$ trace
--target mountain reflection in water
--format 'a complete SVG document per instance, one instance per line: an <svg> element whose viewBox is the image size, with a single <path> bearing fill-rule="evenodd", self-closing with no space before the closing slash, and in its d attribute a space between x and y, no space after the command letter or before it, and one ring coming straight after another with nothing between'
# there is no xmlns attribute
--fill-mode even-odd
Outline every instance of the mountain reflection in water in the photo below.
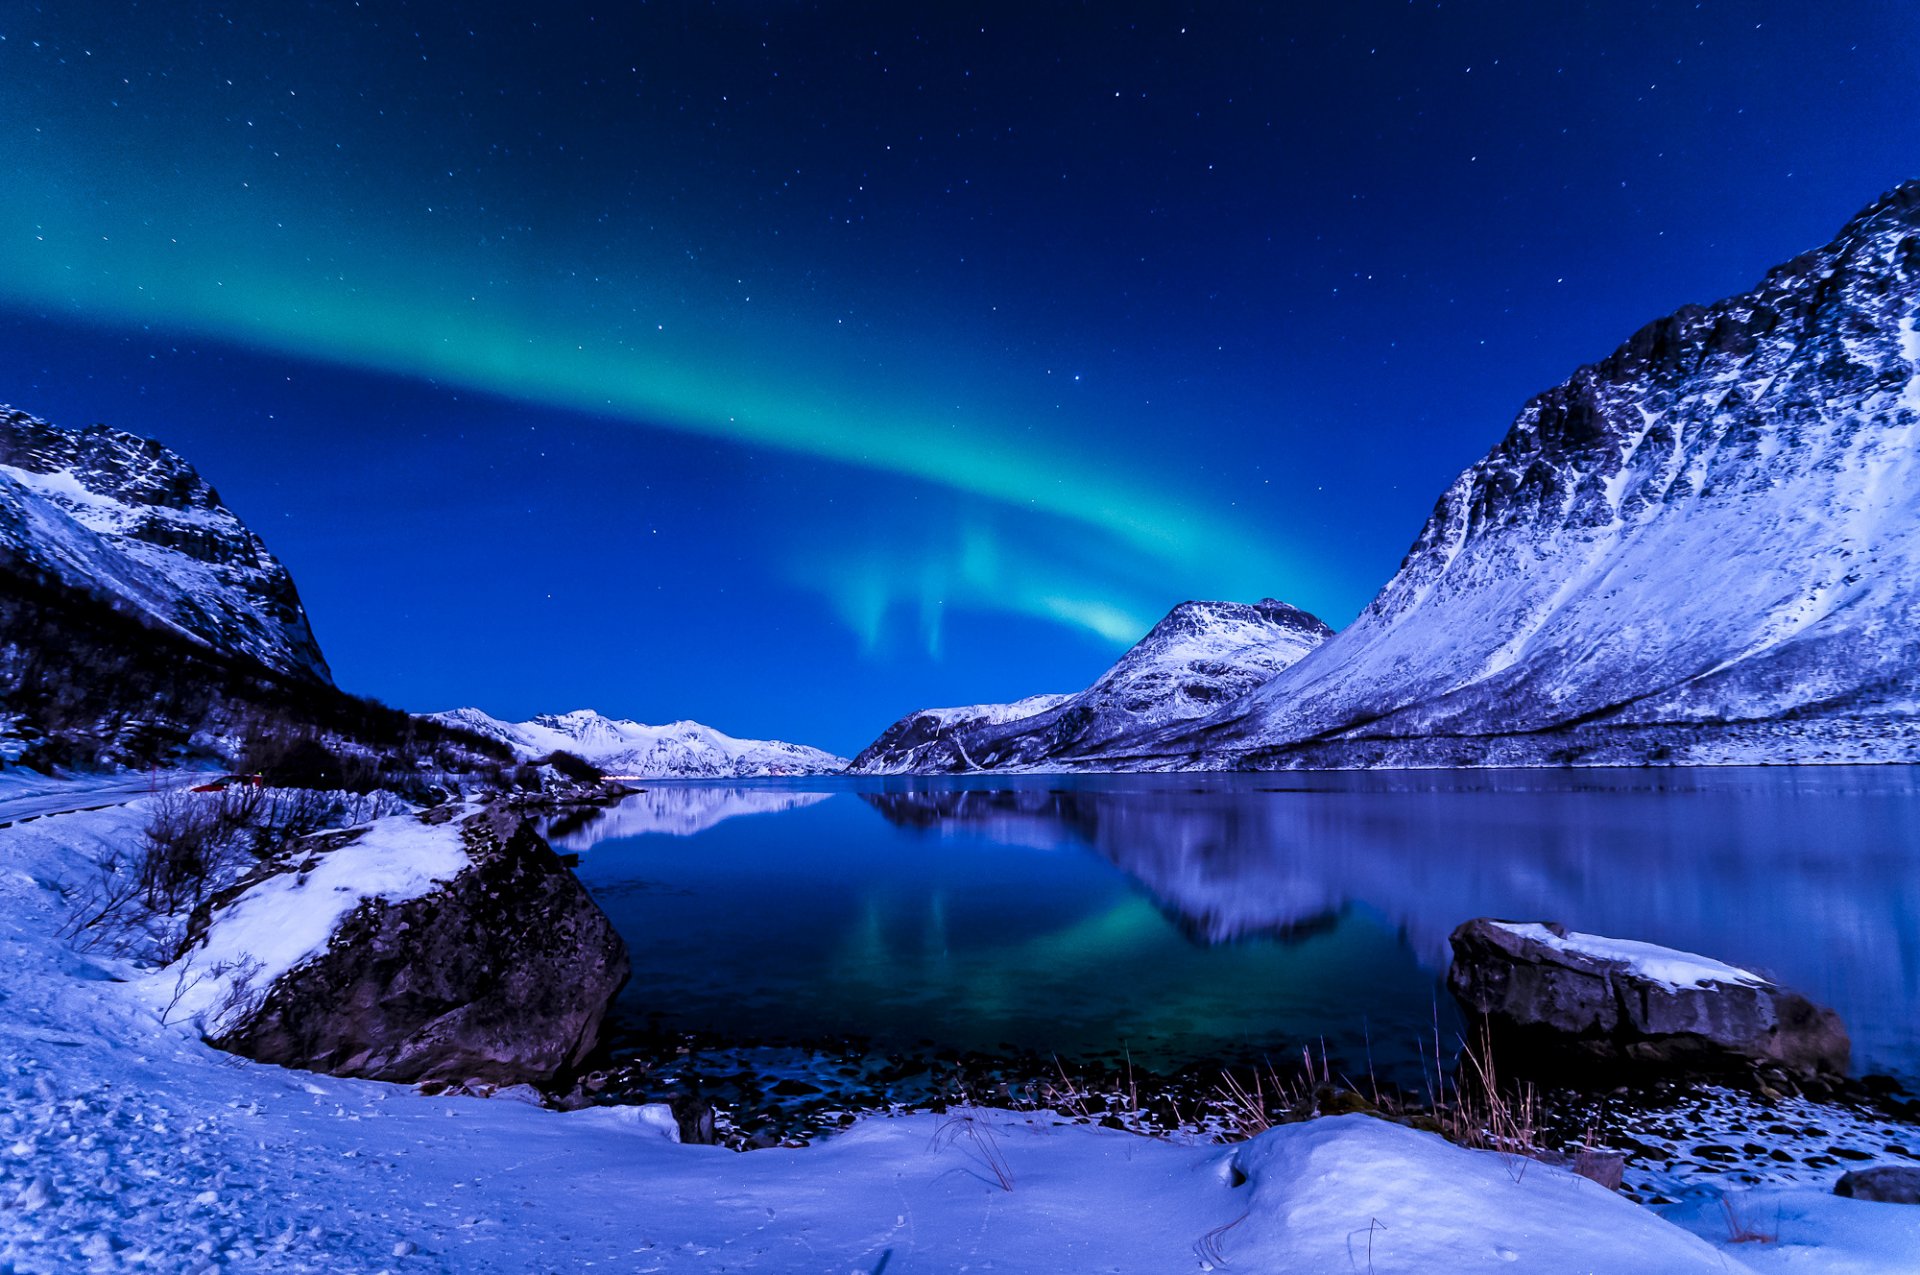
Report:
<svg viewBox="0 0 1920 1275"><path fill-rule="evenodd" d="M1229 1039L1264 1047L1335 1032L1403 1035L1427 1022L1452 927L1476 915L1559 920L1579 929L1671 944L1766 972L1837 1008L1853 1030L1858 1066L1920 1077L1920 785L1912 768L1777 769L838 779L662 788L639 795L563 841L569 849L595 848L581 870L636 949L635 1006L702 1029L899 1035L970 1047L980 1039L1032 1044L1047 1031L1113 1042L1136 1033L1201 1049ZM682 850L646 832L702 829ZM605 896L625 876L661 887ZM777 817L718 824L750 810Z"/></svg>

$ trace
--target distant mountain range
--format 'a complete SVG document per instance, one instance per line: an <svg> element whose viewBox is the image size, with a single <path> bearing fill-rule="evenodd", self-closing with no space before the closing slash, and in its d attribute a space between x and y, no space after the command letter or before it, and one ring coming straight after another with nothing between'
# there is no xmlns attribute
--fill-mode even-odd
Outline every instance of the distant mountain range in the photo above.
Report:
<svg viewBox="0 0 1920 1275"><path fill-rule="evenodd" d="M525 722L507 723L472 707L427 715L430 719L501 742L522 759L535 760L560 750L582 758L612 775L630 778L732 778L834 774L846 768L847 760L810 747L775 741L739 740L697 722L681 721L657 726L604 716L589 709L535 717Z"/></svg>
<svg viewBox="0 0 1920 1275"><path fill-rule="evenodd" d="M1125 745L1152 732L1201 717L1262 684L1294 664L1332 635L1319 619L1272 598L1253 605L1225 602L1186 602L1175 608L1089 688L1074 695L1038 695L1009 704L926 710L904 716L854 759L852 771L871 774L1041 767L1058 758Z"/></svg>

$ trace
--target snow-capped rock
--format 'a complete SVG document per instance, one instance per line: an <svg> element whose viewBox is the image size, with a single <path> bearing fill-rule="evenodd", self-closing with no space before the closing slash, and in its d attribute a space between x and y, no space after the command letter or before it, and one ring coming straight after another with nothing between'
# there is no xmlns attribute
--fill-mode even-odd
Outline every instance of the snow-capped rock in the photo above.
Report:
<svg viewBox="0 0 1920 1275"><path fill-rule="evenodd" d="M1920 759L1920 181L1892 190L1851 221L1831 244L1775 268L1751 291L1710 306L1689 306L1644 328L1614 353L1528 402L1506 437L1447 490L1396 576L1356 622L1311 656L1199 725L1143 742L1108 764L1249 767L1590 762L1887 761Z"/></svg>
<svg viewBox="0 0 1920 1275"><path fill-rule="evenodd" d="M188 462L158 442L97 425L78 431L64 429L22 412L0 406L0 562L19 573L100 598L225 654L245 656L277 672L328 684L332 681L289 573Z"/></svg>
<svg viewBox="0 0 1920 1275"><path fill-rule="evenodd" d="M433 720L465 729L504 744L522 759L535 760L560 750L579 756L612 775L629 778L735 778L840 773L847 761L815 748L782 742L736 739L697 722L681 721L657 726L604 716L589 709L539 717L513 724L493 717L476 708L464 708L428 715Z"/></svg>
<svg viewBox="0 0 1920 1275"><path fill-rule="evenodd" d="M173 966L153 976L153 992L196 1021L212 1044L249 1058L328 1073L398 1081L543 1083L579 1065L598 1043L605 1012L629 975L626 946L584 888L522 815L498 806L431 821L407 813L295 843L216 898L195 920L197 939Z"/></svg>
<svg viewBox="0 0 1920 1275"><path fill-rule="evenodd" d="M1848 1072L1850 1039L1837 1014L1756 974L1705 957L1649 943L1572 932L1552 923L1514 923L1481 918L1462 923L1453 934L1448 986L1469 1016L1492 1026L1504 1045L1571 1055L1583 1062L1706 1071L1771 1064L1805 1075Z"/></svg>
<svg viewBox="0 0 1920 1275"><path fill-rule="evenodd" d="M1192 601L1177 606L1088 689L1072 696L1037 696L1008 705L923 711L901 719L856 758L851 769L866 773L1032 768L1065 756L1096 752L1177 723L1200 718L1294 665L1332 634L1315 616L1268 598L1256 604Z"/></svg>

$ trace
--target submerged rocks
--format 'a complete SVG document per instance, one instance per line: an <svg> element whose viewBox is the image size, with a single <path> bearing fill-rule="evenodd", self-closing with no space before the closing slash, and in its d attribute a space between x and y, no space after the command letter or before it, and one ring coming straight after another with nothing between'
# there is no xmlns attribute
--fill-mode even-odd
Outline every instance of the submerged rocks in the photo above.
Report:
<svg viewBox="0 0 1920 1275"><path fill-rule="evenodd" d="M1574 933L1552 923L1514 923L1481 918L1455 929L1448 985L1465 1011L1506 1039L1599 1061L1627 1062L1660 1068L1713 1070L1768 1064L1802 1076L1846 1073L1851 1043L1837 1015L1757 975L1702 957L1654 945Z"/></svg>
<svg viewBox="0 0 1920 1275"><path fill-rule="evenodd" d="M222 936L223 919L261 951L246 958L269 965L252 994L232 996L207 1019L208 1036L216 1046L254 1059L339 1075L405 1082L542 1083L578 1066L597 1045L603 1017L630 972L625 945L588 893L526 819L497 805L435 828L404 816L410 826L393 832L377 824L362 837L273 865L215 911L208 926L209 950L236 964L234 936ZM295 925L297 912L359 889L320 947L274 969L276 923ZM433 864L425 881L406 879L422 860ZM328 860L354 851L361 859L346 866Z"/></svg>

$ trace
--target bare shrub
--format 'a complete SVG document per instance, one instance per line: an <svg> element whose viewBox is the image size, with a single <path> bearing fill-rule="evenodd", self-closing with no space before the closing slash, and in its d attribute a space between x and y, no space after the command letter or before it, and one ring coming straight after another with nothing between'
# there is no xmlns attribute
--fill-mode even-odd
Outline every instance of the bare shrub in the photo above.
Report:
<svg viewBox="0 0 1920 1275"><path fill-rule="evenodd" d="M76 889L66 891L71 907L68 919L58 932L58 936L84 952L104 946L119 953L130 923L146 912L141 906L142 882L126 856L116 850L97 862L90 877Z"/></svg>
<svg viewBox="0 0 1920 1275"><path fill-rule="evenodd" d="M175 912L203 901L219 849L221 822L214 803L195 799L205 794L170 791L158 794L152 802L151 813L135 863L142 899L149 912Z"/></svg>
<svg viewBox="0 0 1920 1275"><path fill-rule="evenodd" d="M266 994L266 988L254 986L264 968L264 962L251 956L243 956L240 960L216 963L212 968L212 975L226 980L226 987L220 999L212 1008L208 1021L215 1024L228 1023L252 1014Z"/></svg>

